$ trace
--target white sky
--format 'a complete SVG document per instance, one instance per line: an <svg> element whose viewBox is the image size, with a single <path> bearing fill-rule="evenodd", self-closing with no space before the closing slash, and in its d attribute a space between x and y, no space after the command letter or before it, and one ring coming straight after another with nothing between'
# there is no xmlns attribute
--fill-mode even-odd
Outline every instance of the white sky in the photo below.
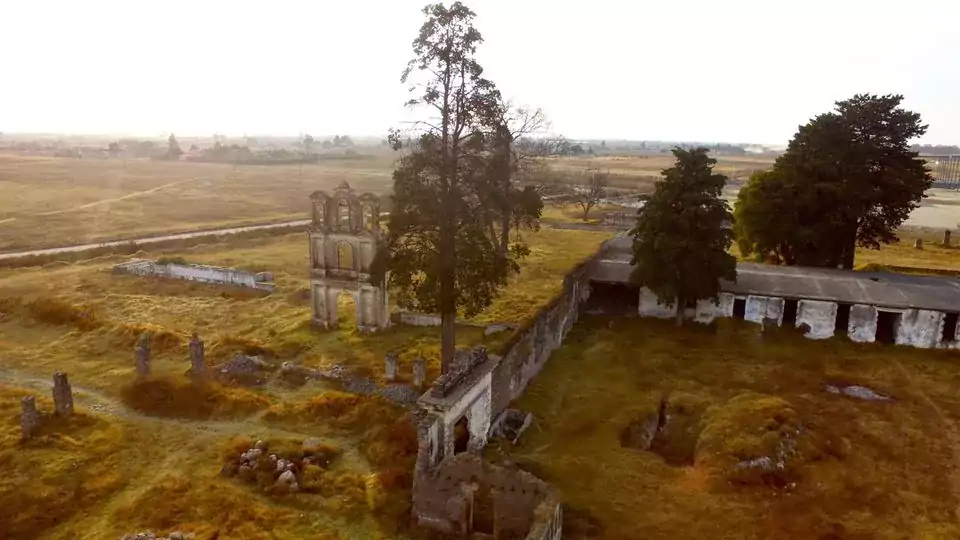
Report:
<svg viewBox="0 0 960 540"><path fill-rule="evenodd" d="M921 113L930 130L922 142L960 144L960 1L747 0L626 1L602 0L470 0L485 41L478 55L489 76L515 101L545 108L555 131L572 138L649 139L785 143L801 123L857 92L904 93L908 107ZM328 134L381 135L405 117L402 104L408 96L399 78L420 25L424 0L212 1L0 0L0 131L207 135L214 134Z"/></svg>

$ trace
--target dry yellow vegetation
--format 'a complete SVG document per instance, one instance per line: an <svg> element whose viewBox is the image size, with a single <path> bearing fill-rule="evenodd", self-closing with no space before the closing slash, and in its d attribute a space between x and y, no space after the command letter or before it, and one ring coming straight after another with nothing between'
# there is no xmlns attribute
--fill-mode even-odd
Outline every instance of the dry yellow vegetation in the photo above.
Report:
<svg viewBox="0 0 960 540"><path fill-rule="evenodd" d="M383 376L383 358L389 349L401 354L401 375L409 378L413 356L421 353L429 362L428 379L438 375L439 329L398 326L369 336L354 331L352 301L342 296L341 328L334 331L315 330L309 325L308 256L303 233L236 244L213 244L162 254L192 262L272 271L279 289L273 294L180 281L111 274L110 268L123 258L113 257L74 263L53 263L40 268L0 270L0 384L0 466L17 472L0 480L0 527L7 526L15 538L119 538L122 534L150 529L164 533L176 530L196 532L202 540L214 538L283 540L297 538L359 539L407 537L409 492L416 437L403 409L378 399L342 394L331 383L313 382L295 389L276 382L255 390L212 383L195 387L187 379L189 334L196 331L205 339L208 363L222 362L240 351L314 367L342 364L378 379ZM608 233L546 229L527 235L533 251L507 290L477 320L521 322L561 289L561 274L595 251ZM343 451L328 471L310 470L311 491L283 497L217 474L226 455L258 438L270 441L301 441L312 436ZM32 442L20 443L18 422L19 398L27 393L48 396L50 377L55 369L68 372L80 413L70 422L47 424L50 429ZM135 383L133 347L142 332L151 333L152 377ZM482 328L463 326L457 331L460 345L497 344L507 333L484 339ZM52 410L49 400L40 399L40 410Z"/></svg>
<svg viewBox="0 0 960 540"><path fill-rule="evenodd" d="M676 329L667 321L587 316L578 324L515 406L534 414L537 423L514 448L489 449L492 456L501 451L561 489L565 505L564 535L575 537L674 539L722 538L739 540L776 538L847 539L943 539L960 537L960 462L957 455L960 413L958 353L849 343L843 340L812 341L786 331L759 339L756 325L726 320L717 326ZM621 446L621 432L636 419L657 412L661 397L667 396L670 440L653 452ZM788 432L795 441L783 470L751 477L736 462L771 455ZM862 401L825 391L824 384L860 384L891 396L893 401Z"/></svg>

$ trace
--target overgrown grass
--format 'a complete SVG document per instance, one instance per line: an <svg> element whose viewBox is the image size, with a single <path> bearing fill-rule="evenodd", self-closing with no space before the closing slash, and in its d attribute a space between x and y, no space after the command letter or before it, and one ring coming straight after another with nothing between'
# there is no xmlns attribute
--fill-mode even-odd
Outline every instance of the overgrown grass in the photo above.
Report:
<svg viewBox="0 0 960 540"><path fill-rule="evenodd" d="M270 401L264 396L242 388L228 387L212 381L199 384L193 383L185 378L164 377L133 381L123 386L120 391L123 402L129 407L142 413L156 416L195 419L226 418L243 417L268 407Z"/></svg>
<svg viewBox="0 0 960 540"><path fill-rule="evenodd" d="M839 339L817 342L786 332L760 339L755 325L725 321L715 327L674 328L668 321L587 317L580 322L515 406L536 415L536 423L516 448L506 449L511 458L560 488L566 505L564 533L574 537L692 539L831 538L835 539L954 538L960 534L956 511L960 498L957 456L960 373L955 352L853 344ZM704 415L692 422L697 455L692 465L671 466L658 454L620 446L620 432L636 418L656 411L662 396L688 412ZM800 455L778 484L742 478L734 463L764 454L781 435L769 435L801 427ZM825 392L824 383L865 385L895 397L893 402L865 402Z"/></svg>

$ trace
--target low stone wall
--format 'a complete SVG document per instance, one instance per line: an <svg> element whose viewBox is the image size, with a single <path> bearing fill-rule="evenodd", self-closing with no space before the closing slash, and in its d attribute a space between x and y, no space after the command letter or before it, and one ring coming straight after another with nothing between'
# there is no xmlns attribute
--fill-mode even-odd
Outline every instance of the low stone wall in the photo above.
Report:
<svg viewBox="0 0 960 540"><path fill-rule="evenodd" d="M501 356L491 355L481 362L459 362L464 372L455 371L441 377L419 400L415 415L418 432L418 454L414 472L413 515L420 525L451 534L468 535L472 530L477 500L483 510L493 509L496 531L480 531L494 534L495 538L526 538L530 540L560 540L562 533L561 526L562 512L558 496L552 486L519 469L492 466L479 458L491 427L491 420L505 410L511 401L521 395L529 382L543 368L551 353L561 344L578 317L580 304L589 297L591 277L612 244L612 240L604 243L595 254L577 266L563 278L563 290L529 321L513 333L500 350ZM470 436L467 453L455 454L453 435L456 422L467 419Z"/></svg>
<svg viewBox="0 0 960 540"><path fill-rule="evenodd" d="M441 326L442 322L442 319L440 315L426 314L402 310L396 310L393 316L398 323L414 326Z"/></svg>
<svg viewBox="0 0 960 540"><path fill-rule="evenodd" d="M560 346L569 331L578 318L580 304L590 297L590 277L613 240L608 240L592 256L577 266L563 278L563 291L537 312L531 321L517 329L500 350L502 359L494 369L492 379L493 401L492 413L496 416L506 409L510 402L521 395L530 381L543 367L552 352Z"/></svg>
<svg viewBox="0 0 960 540"><path fill-rule="evenodd" d="M268 273L253 273L235 269L192 264L170 263L140 259L136 259L116 265L113 272L145 276L170 278L209 283L231 285L267 291L271 291L275 289L272 276Z"/></svg>

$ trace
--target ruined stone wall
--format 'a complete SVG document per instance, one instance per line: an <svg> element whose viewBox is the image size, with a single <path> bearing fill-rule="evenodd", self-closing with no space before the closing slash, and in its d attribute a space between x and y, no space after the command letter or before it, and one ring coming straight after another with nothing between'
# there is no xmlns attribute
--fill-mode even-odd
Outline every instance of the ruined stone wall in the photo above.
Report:
<svg viewBox="0 0 960 540"><path fill-rule="evenodd" d="M896 337L896 344L925 348L936 347L942 334L942 329L944 316L941 312L912 309L904 311L901 317Z"/></svg>
<svg viewBox="0 0 960 540"><path fill-rule="evenodd" d="M473 528L469 522L470 497L474 498L474 507L484 506L493 508L495 527L494 535L498 538L528 538L530 533L550 529L558 510L559 502L554 488L527 472L493 465L474 455L464 453L445 460L443 466L427 473L414 497L413 510L419 524L428 526L437 530L458 534ZM546 516L541 506L546 501L551 511ZM541 535L534 538L547 538Z"/></svg>
<svg viewBox="0 0 960 540"><path fill-rule="evenodd" d="M560 346L569 331L578 318L580 303L590 296L589 278L606 248L606 242L596 254L564 277L562 292L536 314L531 321L517 329L502 349L502 358L493 373L493 411L494 416L505 410L511 401L521 395L529 382L543 367L552 352Z"/></svg>
<svg viewBox="0 0 960 540"><path fill-rule="evenodd" d="M827 339L834 335L837 311L837 304L833 302L818 301L810 300L799 300L797 310L797 325L806 324L811 328L804 336L813 339Z"/></svg>
<svg viewBox="0 0 960 540"><path fill-rule="evenodd" d="M730 293L720 293L717 304L711 299L702 299L698 300L694 317L695 321L702 324L710 324L715 318L732 317L734 308L735 296Z"/></svg>
<svg viewBox="0 0 960 540"><path fill-rule="evenodd" d="M638 312L640 316L667 319L672 318L676 316L676 307L667 305L660 302L655 294L648 287L642 287L640 292Z"/></svg>
<svg viewBox="0 0 960 540"><path fill-rule="evenodd" d="M114 272L138 275L170 278L209 283L232 285L270 291L274 290L274 285L257 277L265 278L266 274L259 274L233 269L200 265L169 263L163 263L147 260L134 260L114 266Z"/></svg>
<svg viewBox="0 0 960 540"><path fill-rule="evenodd" d="M744 319L748 321L760 324L764 318L775 319L779 326L782 322L784 307L784 299L777 297L757 296L751 295L746 298Z"/></svg>
<svg viewBox="0 0 960 540"><path fill-rule="evenodd" d="M851 306L848 327L848 335L851 340L857 342L874 342L876 338L878 315L876 306L858 304Z"/></svg>

